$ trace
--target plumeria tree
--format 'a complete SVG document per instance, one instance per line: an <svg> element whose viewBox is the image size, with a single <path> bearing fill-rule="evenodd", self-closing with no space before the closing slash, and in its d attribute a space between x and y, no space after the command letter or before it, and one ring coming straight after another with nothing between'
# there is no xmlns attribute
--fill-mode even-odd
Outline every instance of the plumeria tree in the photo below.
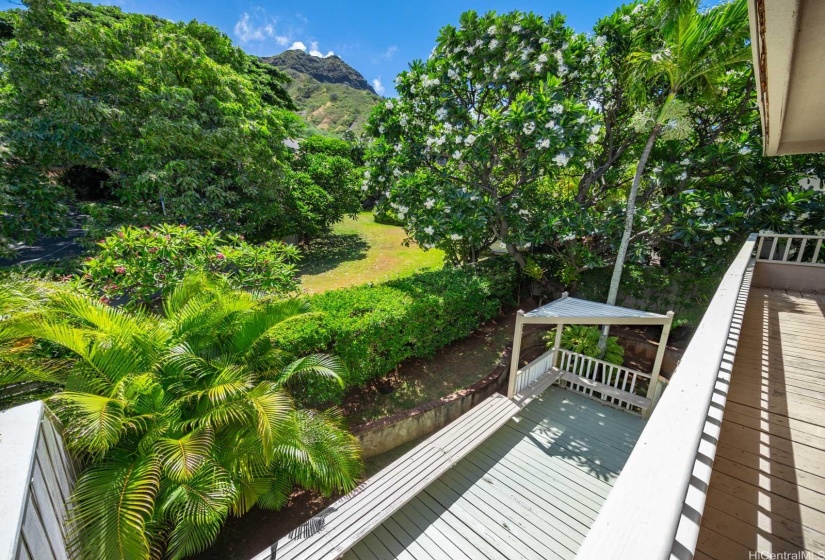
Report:
<svg viewBox="0 0 825 560"><path fill-rule="evenodd" d="M549 228L542 227L557 195L582 174L590 145L600 141L603 131L594 121L593 108L577 84L581 79L579 68L592 54L593 44L567 27L559 14L546 19L536 15L514 12L506 14L465 12L458 27L443 27L428 61L415 61L396 78L398 98L388 100L373 113L367 131L375 138L370 148L363 190L383 194L383 203L392 207L413 239L426 248L441 247L454 261L471 260L492 241L499 239L522 269L529 266L522 247L544 243Z"/></svg>

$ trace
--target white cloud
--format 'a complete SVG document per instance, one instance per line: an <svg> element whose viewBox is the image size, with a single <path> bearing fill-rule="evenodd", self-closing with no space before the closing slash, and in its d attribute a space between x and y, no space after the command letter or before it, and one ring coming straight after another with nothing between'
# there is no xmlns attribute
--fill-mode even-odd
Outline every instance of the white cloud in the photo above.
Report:
<svg viewBox="0 0 825 560"><path fill-rule="evenodd" d="M385 52L380 55L380 58L387 61L391 60L397 51L398 50L397 46L392 45Z"/></svg>
<svg viewBox="0 0 825 560"><path fill-rule="evenodd" d="M377 94L382 95L384 94L385 90L385 88L382 83L380 77L379 77L372 79L372 84Z"/></svg>
<svg viewBox="0 0 825 560"><path fill-rule="evenodd" d="M306 53L307 48L305 44L303 42L299 41L295 41L289 48L288 50L298 50L305 51Z"/></svg>
<svg viewBox="0 0 825 560"><path fill-rule="evenodd" d="M267 39L273 39L279 44L284 45L289 42L289 38L282 34L277 34L275 26L276 20L261 10L256 10L251 14L245 11L236 23L233 30L235 36L242 44L246 43L263 41Z"/></svg>

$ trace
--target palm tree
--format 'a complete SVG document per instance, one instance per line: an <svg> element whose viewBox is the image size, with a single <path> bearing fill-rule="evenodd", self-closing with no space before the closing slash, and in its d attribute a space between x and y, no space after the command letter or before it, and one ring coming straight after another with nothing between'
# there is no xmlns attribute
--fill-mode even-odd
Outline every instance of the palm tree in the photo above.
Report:
<svg viewBox="0 0 825 560"><path fill-rule="evenodd" d="M632 83L636 85L635 96L641 106L648 106L648 112L639 111L637 126L648 129L647 138L636 167L632 184L627 198L625 224L611 279L607 303L615 306L624 265L632 234L637 195L647 162L657 139L673 140L682 138L690 129L686 103L680 98L687 89L705 98L714 96L721 76L734 65L750 60L750 55L747 7L745 0L734 0L700 12L699 0L664 0L659 4L660 34L654 41L660 47L653 52L649 47L649 37L645 37L646 48L640 48L632 53L629 62ZM600 344L602 349L609 329L605 326Z"/></svg>
<svg viewBox="0 0 825 560"><path fill-rule="evenodd" d="M269 333L275 325L307 310L299 300L279 301L263 295L231 290L223 280L190 275L165 301L162 316L116 309L83 295L58 289L42 297L0 297L0 301L18 302L18 311L0 323L0 338L6 378L57 382L64 388L47 401L64 423L65 444L85 467L71 496L70 519L73 553L82 558L137 559L161 557L181 558L202 550L214 541L227 515L241 515L253 507L282 508L295 484L327 494L352 490L363 466L357 441L344 429L340 412L303 410L295 407L287 389L307 376L323 376L341 382L342 366L336 358L320 354L292 360L276 347Z"/></svg>

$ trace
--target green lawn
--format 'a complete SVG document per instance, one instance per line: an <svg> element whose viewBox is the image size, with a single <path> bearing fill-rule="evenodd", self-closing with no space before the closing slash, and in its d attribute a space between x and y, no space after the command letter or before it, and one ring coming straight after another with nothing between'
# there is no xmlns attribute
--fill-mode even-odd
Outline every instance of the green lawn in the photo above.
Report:
<svg viewBox="0 0 825 560"><path fill-rule="evenodd" d="M371 212L361 212L356 220L349 218L333 226L331 234L313 241L304 252L304 258L299 267L300 282L308 293L318 293L333 289L373 282L377 282L411 274L419 270L443 266L443 252L433 249L425 252L412 242L409 247L403 245L406 235L402 228L375 223Z"/></svg>

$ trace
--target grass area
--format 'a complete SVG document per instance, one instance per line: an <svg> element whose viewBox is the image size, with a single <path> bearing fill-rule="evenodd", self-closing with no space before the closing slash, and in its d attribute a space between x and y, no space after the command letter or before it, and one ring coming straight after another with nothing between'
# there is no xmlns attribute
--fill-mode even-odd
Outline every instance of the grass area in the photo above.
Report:
<svg viewBox="0 0 825 560"><path fill-rule="evenodd" d="M318 293L333 289L373 282L378 282L408 275L423 269L443 266L443 252L433 249L426 252L413 243L406 247L403 243L407 236L401 227L375 223L371 212L361 212L355 220L348 217L333 227L331 233L310 243L304 254L304 259L299 266L299 275L302 286L308 293Z"/></svg>

